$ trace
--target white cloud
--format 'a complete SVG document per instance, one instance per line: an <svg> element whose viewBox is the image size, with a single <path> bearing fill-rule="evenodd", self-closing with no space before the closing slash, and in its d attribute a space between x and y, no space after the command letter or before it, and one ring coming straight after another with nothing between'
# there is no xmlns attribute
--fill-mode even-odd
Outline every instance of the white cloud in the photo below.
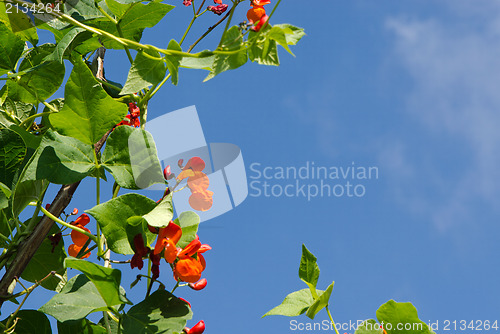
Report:
<svg viewBox="0 0 500 334"><path fill-rule="evenodd" d="M427 202L427 212L441 231L446 231L455 223L470 219L474 210L472 202L485 204L494 209L500 198L500 114L500 3L496 1L482 1L479 7L475 1L447 1L450 6L450 17L426 19L389 18L386 25L395 37L395 52L397 58L414 80L414 86L408 101L408 108L413 115L435 140L444 140L455 143L454 153L459 159L460 163L447 167L459 169L459 178L450 183L449 175L442 171L437 174L435 179L429 180L436 191L444 196L441 203ZM400 160L411 159L406 151L407 156L399 157ZM429 151L428 155L437 154Z"/></svg>

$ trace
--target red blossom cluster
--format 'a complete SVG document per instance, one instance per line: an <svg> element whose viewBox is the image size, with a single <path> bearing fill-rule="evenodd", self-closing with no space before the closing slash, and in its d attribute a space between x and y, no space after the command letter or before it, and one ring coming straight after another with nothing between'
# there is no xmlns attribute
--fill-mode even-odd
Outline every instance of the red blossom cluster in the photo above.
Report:
<svg viewBox="0 0 500 334"><path fill-rule="evenodd" d="M140 108L134 103L129 103L129 114L126 115L126 119L125 119L116 125L118 126L123 125L126 125L136 127L140 127Z"/></svg>

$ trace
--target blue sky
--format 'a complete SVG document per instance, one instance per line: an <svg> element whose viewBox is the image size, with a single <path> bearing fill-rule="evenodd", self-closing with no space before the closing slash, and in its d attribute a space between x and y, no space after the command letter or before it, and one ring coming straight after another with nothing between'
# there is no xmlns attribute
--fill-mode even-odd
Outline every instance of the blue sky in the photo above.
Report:
<svg viewBox="0 0 500 334"><path fill-rule="evenodd" d="M317 256L321 270L319 288L336 281L330 307L337 322L375 317L375 310L389 299L414 302L422 320L498 320L500 306L497 279L500 273L498 261L500 156L500 98L496 91L500 68L500 5L495 1L472 2L459 0L429 1L322 1L308 2L284 1L271 23L292 23L306 29L307 36L293 49L296 59L281 49L281 66L277 68L249 64L235 71L225 73L206 83L201 82L206 74L191 70L181 72L179 87L164 87L150 104L150 118L191 105L196 105L208 142L234 143L241 148L249 176L254 175L248 167L253 163L274 167L303 167L308 161L320 166L376 166L379 170L379 179L358 181L366 187L364 197L318 197L309 201L303 198L251 196L235 210L202 224L199 234L202 241L210 244L214 249L206 254L208 287L201 292L177 291L192 303L196 321L204 318L208 333L291 333L288 317L259 317L280 302L288 293L305 287L297 275L302 243ZM171 37L178 39L191 11L181 5L158 26L144 35L144 42L164 46ZM125 82L127 59L117 51L109 51L106 56L106 75L110 80ZM72 205L84 209L93 206L82 194L93 191L93 184L87 183L79 190ZM213 17L207 17L188 38L188 44L209 26ZM136 273L125 269L124 287ZM33 301L33 307L43 304L45 296ZM288 180L271 180L272 184L287 185ZM234 15L244 20L246 7ZM132 290L131 298L138 302L141 296ZM326 314L320 313L315 321L326 319ZM206 47L213 45L214 40L207 39ZM303 315L297 321L310 322Z"/></svg>

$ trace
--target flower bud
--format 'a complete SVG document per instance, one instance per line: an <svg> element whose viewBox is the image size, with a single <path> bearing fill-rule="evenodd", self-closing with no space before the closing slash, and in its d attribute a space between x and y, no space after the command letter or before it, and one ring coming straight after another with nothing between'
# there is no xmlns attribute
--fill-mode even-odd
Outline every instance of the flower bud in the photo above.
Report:
<svg viewBox="0 0 500 334"><path fill-rule="evenodd" d="M79 209L75 208L74 209L71 214L72 215L77 215L79 211L77 210Z"/></svg>
<svg viewBox="0 0 500 334"><path fill-rule="evenodd" d="M169 165L167 165L163 171L163 175L165 179L165 180L169 180L173 178L175 175L171 173L171 166Z"/></svg>
<svg viewBox="0 0 500 334"><path fill-rule="evenodd" d="M211 11L215 14L220 15L224 13L227 10L228 6L227 4L219 4L221 5L213 6L208 6L207 10L210 11Z"/></svg>
<svg viewBox="0 0 500 334"><path fill-rule="evenodd" d="M199 281L195 283L189 283L189 287L197 291L201 290L205 288L207 284L207 279L204 278Z"/></svg>
<svg viewBox="0 0 500 334"><path fill-rule="evenodd" d="M202 320L199 322L188 331L188 334L200 334L204 332L205 328L205 324L203 320Z"/></svg>

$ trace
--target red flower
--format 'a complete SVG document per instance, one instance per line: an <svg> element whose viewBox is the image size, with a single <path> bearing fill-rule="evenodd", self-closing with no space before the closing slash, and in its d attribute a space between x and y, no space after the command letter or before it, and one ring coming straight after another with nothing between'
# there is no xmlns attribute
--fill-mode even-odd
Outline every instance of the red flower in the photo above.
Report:
<svg viewBox="0 0 500 334"><path fill-rule="evenodd" d="M192 0L183 0L183 4L186 6L190 6L192 4Z"/></svg>
<svg viewBox="0 0 500 334"><path fill-rule="evenodd" d="M140 110L138 106L134 103L129 103L129 113L130 114L126 115L126 120L121 121L117 126L124 125L132 126L136 127L140 127Z"/></svg>
<svg viewBox="0 0 500 334"><path fill-rule="evenodd" d="M153 279L157 279L159 276L160 272L159 268L160 264L160 260L161 258L159 254L150 253L150 258L152 262L151 270Z"/></svg>
<svg viewBox="0 0 500 334"><path fill-rule="evenodd" d="M193 157L187 162L186 166L182 167L182 162L179 160L179 165L183 169L177 178L178 182L188 177L187 184L192 193L189 199L189 203L192 208L199 211L207 211L213 206L213 192L208 190L209 184L209 179L206 174L201 171L205 168L205 162L199 157Z"/></svg>

